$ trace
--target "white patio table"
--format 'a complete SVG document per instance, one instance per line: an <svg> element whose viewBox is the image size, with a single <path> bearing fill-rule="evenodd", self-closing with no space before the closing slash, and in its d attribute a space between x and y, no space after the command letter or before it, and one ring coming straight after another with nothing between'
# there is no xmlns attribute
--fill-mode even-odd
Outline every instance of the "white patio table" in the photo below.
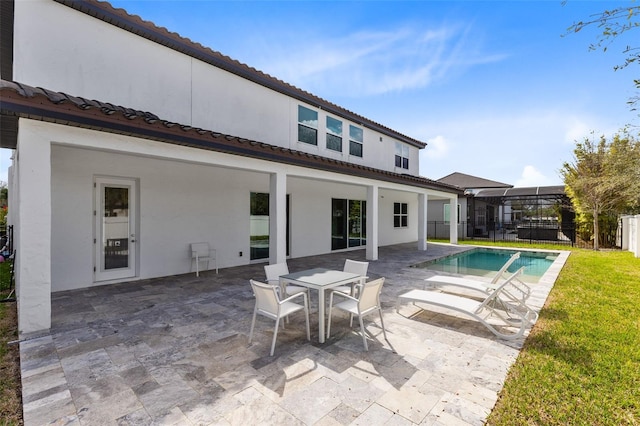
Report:
<svg viewBox="0 0 640 426"><path fill-rule="evenodd" d="M298 285L317 290L319 295L318 300L319 336L319 342L324 344L325 338L325 290L355 282L361 282L366 278L358 274L335 270L331 270L323 268L316 268L305 270L280 276L280 283L282 287L288 284Z"/></svg>

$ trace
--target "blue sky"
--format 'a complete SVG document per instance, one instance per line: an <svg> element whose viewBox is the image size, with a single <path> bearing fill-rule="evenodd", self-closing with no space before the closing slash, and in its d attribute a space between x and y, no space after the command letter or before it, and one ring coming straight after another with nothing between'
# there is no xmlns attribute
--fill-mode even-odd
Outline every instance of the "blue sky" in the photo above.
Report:
<svg viewBox="0 0 640 426"><path fill-rule="evenodd" d="M460 172L519 186L537 186L563 184L559 172L564 161L572 161L575 143L592 133L610 135L629 123L638 123L637 113L630 111L626 102L634 93L635 69L613 70L614 66L623 62L625 40L617 40L605 52L588 50L600 31L595 27L563 37L570 24L611 8L633 4L628 1L461 1L119 1L110 3L312 93L405 134L429 144L421 153L420 175L433 179ZM2 154L1 180L6 180L7 152Z"/></svg>

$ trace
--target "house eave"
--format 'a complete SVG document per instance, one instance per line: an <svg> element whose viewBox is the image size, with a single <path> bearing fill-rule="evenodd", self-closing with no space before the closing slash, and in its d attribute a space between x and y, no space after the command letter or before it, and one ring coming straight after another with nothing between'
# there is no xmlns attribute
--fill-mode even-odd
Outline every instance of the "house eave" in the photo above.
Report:
<svg viewBox="0 0 640 426"><path fill-rule="evenodd" d="M265 143L163 120L151 113L131 109L93 100L89 100L22 84L1 80L0 85L0 109L3 121L19 117L135 137L166 143L271 161L349 175L458 194L463 194L459 188L420 177L395 173L303 152ZM3 136L3 147L16 147L17 130L11 140L6 140Z"/></svg>

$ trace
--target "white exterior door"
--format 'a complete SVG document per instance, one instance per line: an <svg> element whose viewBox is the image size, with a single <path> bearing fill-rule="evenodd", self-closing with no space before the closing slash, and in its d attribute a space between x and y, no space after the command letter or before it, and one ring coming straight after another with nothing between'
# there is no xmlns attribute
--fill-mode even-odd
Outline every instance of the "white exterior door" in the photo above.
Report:
<svg viewBox="0 0 640 426"><path fill-rule="evenodd" d="M94 240L95 258L95 281L102 281L135 277L137 273L136 266L136 247L137 237L136 233L137 191L137 183L136 179L120 178L109 178L101 177L95 179L94 185L95 191L95 236Z"/></svg>

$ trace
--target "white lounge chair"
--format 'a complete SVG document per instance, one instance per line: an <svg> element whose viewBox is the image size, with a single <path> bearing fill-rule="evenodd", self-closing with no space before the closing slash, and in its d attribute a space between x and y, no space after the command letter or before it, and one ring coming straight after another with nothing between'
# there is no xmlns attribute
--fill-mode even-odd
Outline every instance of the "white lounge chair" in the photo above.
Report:
<svg viewBox="0 0 640 426"><path fill-rule="evenodd" d="M515 252L489 282L456 276L444 275L435 275L424 280L433 286L440 287L444 285L453 286L479 291L487 295L494 291L501 285L500 281L504 276L508 269L520 256L520 252ZM512 296L518 298L524 303L529 297L531 293L531 288L523 282L518 277L514 277L507 288L503 290Z"/></svg>
<svg viewBox="0 0 640 426"><path fill-rule="evenodd" d="M537 320L538 314L529 308L519 299L502 290L521 274L524 268L520 269L510 276L484 299L480 301L466 297L429 290L411 290L398 296L396 312L399 312L401 302L405 300L431 305L462 313L469 316L478 321L486 327L494 334L500 338L509 340L516 339L522 336L528 326L532 325ZM497 328L501 326L518 328L517 332L503 332ZM501 325L492 324L486 320L490 317L495 317L502 321Z"/></svg>

